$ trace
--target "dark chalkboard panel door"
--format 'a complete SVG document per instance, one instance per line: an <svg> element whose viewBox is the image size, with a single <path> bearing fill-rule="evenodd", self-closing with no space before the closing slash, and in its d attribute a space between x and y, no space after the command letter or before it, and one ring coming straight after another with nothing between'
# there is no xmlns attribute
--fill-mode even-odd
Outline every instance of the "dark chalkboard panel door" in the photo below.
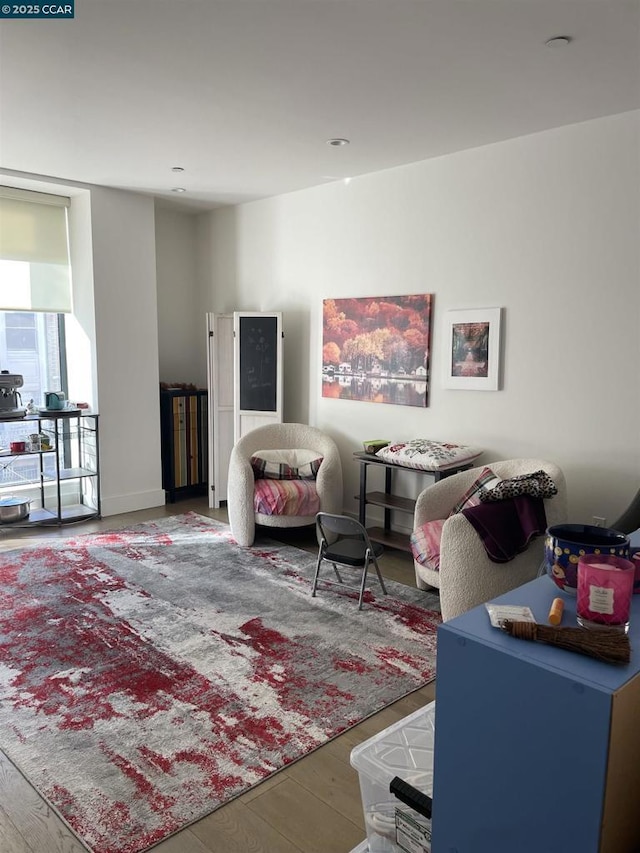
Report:
<svg viewBox="0 0 640 853"><path fill-rule="evenodd" d="M234 349L235 441L251 430L268 423L282 423L282 313L234 312Z"/></svg>

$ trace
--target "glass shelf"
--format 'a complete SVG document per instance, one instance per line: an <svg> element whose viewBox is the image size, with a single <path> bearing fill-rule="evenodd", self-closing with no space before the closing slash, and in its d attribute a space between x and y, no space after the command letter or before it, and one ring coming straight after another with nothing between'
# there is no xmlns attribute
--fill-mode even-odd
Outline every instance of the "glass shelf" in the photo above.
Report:
<svg viewBox="0 0 640 853"><path fill-rule="evenodd" d="M52 447L45 450L27 450L19 452L15 452L7 449L6 448L0 449L0 458L8 458L30 456L55 453L55 448Z"/></svg>
<svg viewBox="0 0 640 853"><path fill-rule="evenodd" d="M98 415L81 411L69 412L44 412L18 419L0 417L0 424L11 424L10 441L25 440L28 433L45 433L53 446L42 450L11 451L10 447L4 445L0 452L0 496L18 492L33 502L27 518L12 524L0 525L0 530L15 526L72 522L85 518L100 517L100 496ZM16 427L22 428L25 438L16 435ZM6 435L3 444L9 444Z"/></svg>

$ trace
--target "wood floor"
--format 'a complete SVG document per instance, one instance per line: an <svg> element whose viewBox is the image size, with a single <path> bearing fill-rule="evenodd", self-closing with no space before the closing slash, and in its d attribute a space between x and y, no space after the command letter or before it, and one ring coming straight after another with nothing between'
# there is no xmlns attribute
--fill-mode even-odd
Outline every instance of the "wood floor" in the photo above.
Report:
<svg viewBox="0 0 640 853"><path fill-rule="evenodd" d="M357 772L350 767L350 754L353 747L435 698L435 682L388 707L213 813L154 847L154 853L348 853L365 838ZM0 853L86 853L85 848L0 751ZM226 521L226 510L208 510L205 499L196 499L167 506L61 528L3 529L0 533L0 551L50 538L127 526L137 522L191 510ZM381 569L386 578L414 585L412 563L409 554L388 549L381 561ZM313 533L293 531L277 533L274 537L310 551L317 550Z"/></svg>

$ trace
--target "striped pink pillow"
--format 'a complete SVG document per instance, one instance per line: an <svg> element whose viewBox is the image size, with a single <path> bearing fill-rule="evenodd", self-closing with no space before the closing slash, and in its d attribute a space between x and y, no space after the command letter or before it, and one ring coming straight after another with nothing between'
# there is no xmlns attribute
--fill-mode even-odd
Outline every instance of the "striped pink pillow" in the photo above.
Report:
<svg viewBox="0 0 640 853"><path fill-rule="evenodd" d="M435 571L439 571L440 559L440 544L442 533L442 529L446 519L440 519L427 522L419 528L413 531L410 538L411 548L414 559L426 567Z"/></svg>
<svg viewBox="0 0 640 853"><path fill-rule="evenodd" d="M320 510L320 501L314 480L288 480L260 479L255 482L254 493L254 511L264 515L278 515L312 517Z"/></svg>

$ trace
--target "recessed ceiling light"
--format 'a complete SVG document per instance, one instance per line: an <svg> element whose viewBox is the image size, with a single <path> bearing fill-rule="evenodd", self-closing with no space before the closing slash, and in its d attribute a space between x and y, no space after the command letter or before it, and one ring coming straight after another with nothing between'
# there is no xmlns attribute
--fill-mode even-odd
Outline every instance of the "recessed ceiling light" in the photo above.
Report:
<svg viewBox="0 0 640 853"><path fill-rule="evenodd" d="M331 146L336 147L344 146L350 144L350 140L343 138L332 138L327 140L327 144Z"/></svg>
<svg viewBox="0 0 640 853"><path fill-rule="evenodd" d="M186 192L186 189L181 187L176 187L171 189L171 191L177 193L182 193Z"/></svg>
<svg viewBox="0 0 640 853"><path fill-rule="evenodd" d="M184 168L179 166L176 166L172 167L171 171L175 173L179 173L184 172Z"/></svg>
<svg viewBox="0 0 640 853"><path fill-rule="evenodd" d="M573 39L569 36L558 36L548 39L545 43L546 46L555 48L556 47L564 47L568 45Z"/></svg>

